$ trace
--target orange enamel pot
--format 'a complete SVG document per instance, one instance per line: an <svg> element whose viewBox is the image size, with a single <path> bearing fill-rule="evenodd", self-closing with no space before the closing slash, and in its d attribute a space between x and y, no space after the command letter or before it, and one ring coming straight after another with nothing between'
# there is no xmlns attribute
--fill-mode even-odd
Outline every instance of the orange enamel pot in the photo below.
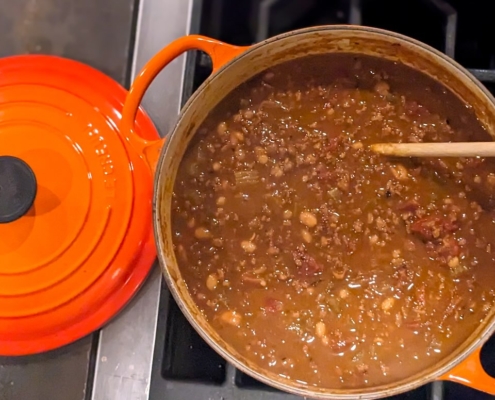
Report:
<svg viewBox="0 0 495 400"><path fill-rule="evenodd" d="M199 310L184 284L173 249L171 226L171 201L175 178L182 158L190 141L211 110L231 91L243 82L266 69L282 62L305 57L310 54L333 53L357 53L383 58L405 64L428 75L448 88L465 103L472 106L477 116L488 132L495 136L495 100L485 87L466 70L448 57L423 43L395 33L366 27L340 26L327 26L304 29L277 36L249 47L238 47L200 36L189 36L178 39L162 50L147 64L135 81L129 93L124 109L121 129L132 141L135 113L148 86L161 69L185 51L196 49L206 52L213 60L213 73L194 94L184 107L163 149L161 142L145 142L140 140L135 143L147 157L151 165L156 168L153 205L155 238L160 265L171 292L184 314L195 329L220 355L237 368L264 383L282 390L310 398L331 399L371 399L395 395L436 380L450 380L495 395L495 380L485 373L480 363L480 348L495 330L495 308L463 344L436 364L413 376L386 385L347 390L311 387L292 380L285 379L251 362L240 354L211 327Z"/></svg>

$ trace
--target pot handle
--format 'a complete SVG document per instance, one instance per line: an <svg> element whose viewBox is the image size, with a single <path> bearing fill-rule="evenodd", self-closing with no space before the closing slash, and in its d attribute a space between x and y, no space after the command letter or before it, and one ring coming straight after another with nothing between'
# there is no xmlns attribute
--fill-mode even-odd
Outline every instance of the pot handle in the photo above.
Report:
<svg viewBox="0 0 495 400"><path fill-rule="evenodd" d="M438 379L443 380L447 380L467 386L492 395L495 395L495 379L486 373L481 363L480 358L481 347L477 349L458 365Z"/></svg>
<svg viewBox="0 0 495 400"><path fill-rule="evenodd" d="M245 51L247 47L242 47L230 45L217 40L199 35L188 35L175 40L161 50L147 62L133 82L129 91L123 108L121 124L121 131L126 139L131 145L144 156L153 172L155 168L165 140L149 141L142 138L137 135L134 128L136 112L147 89L153 80L163 68L183 53L189 50L200 50L205 52L211 57L213 65L213 73L223 65L239 54Z"/></svg>

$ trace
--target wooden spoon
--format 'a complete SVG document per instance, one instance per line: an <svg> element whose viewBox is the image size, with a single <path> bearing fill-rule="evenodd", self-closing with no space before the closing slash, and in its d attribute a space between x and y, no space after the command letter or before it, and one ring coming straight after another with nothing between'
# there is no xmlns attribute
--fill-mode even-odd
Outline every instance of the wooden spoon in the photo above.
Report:
<svg viewBox="0 0 495 400"><path fill-rule="evenodd" d="M445 143L384 143L374 144L370 146L371 150L379 154L400 157L488 157L495 157L495 142L447 142Z"/></svg>

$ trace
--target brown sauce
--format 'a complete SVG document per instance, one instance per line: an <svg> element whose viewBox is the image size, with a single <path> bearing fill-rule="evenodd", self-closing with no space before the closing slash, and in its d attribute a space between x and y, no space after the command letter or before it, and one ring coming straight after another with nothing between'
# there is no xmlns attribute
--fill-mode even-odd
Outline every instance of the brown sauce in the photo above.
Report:
<svg viewBox="0 0 495 400"><path fill-rule="evenodd" d="M408 68L374 58L349 55L327 55L285 63L249 81L231 93L203 123L181 163L174 190L173 209L173 232L177 259L184 278L198 306L219 334L241 353L267 370L297 381L325 388L354 388L389 383L417 373L446 356L473 332L493 305L495 282L495 223L490 194L495 190L495 168L492 161L481 159L420 160L387 158L370 153L367 145L378 142L490 140L473 113L452 94L427 77Z"/></svg>

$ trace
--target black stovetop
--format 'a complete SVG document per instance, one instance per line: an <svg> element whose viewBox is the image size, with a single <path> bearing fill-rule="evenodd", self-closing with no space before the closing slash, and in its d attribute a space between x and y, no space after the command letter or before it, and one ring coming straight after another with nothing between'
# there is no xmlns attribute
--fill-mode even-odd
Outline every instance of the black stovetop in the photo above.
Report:
<svg viewBox="0 0 495 400"><path fill-rule="evenodd" d="M213 37L232 44L248 45L268 37L291 30L316 25L353 23L383 28L405 34L422 41L446 53L484 79L484 84L495 94L495 27L495 1L469 0L289 0L203 0L198 33ZM225 400L238 399L255 400L296 399L296 396L287 395L258 382L230 366L208 346L190 326L169 294L164 289L159 324L162 328L157 339L157 348L154 366L160 373L153 373L152 398L160 399ZM494 397L451 382L444 382L434 388L429 384L407 393L392 399L476 400L495 399ZM211 63L208 56L199 53L189 57L186 90L189 96L211 73ZM490 375L495 376L495 336L484 347L481 354L482 364Z"/></svg>

